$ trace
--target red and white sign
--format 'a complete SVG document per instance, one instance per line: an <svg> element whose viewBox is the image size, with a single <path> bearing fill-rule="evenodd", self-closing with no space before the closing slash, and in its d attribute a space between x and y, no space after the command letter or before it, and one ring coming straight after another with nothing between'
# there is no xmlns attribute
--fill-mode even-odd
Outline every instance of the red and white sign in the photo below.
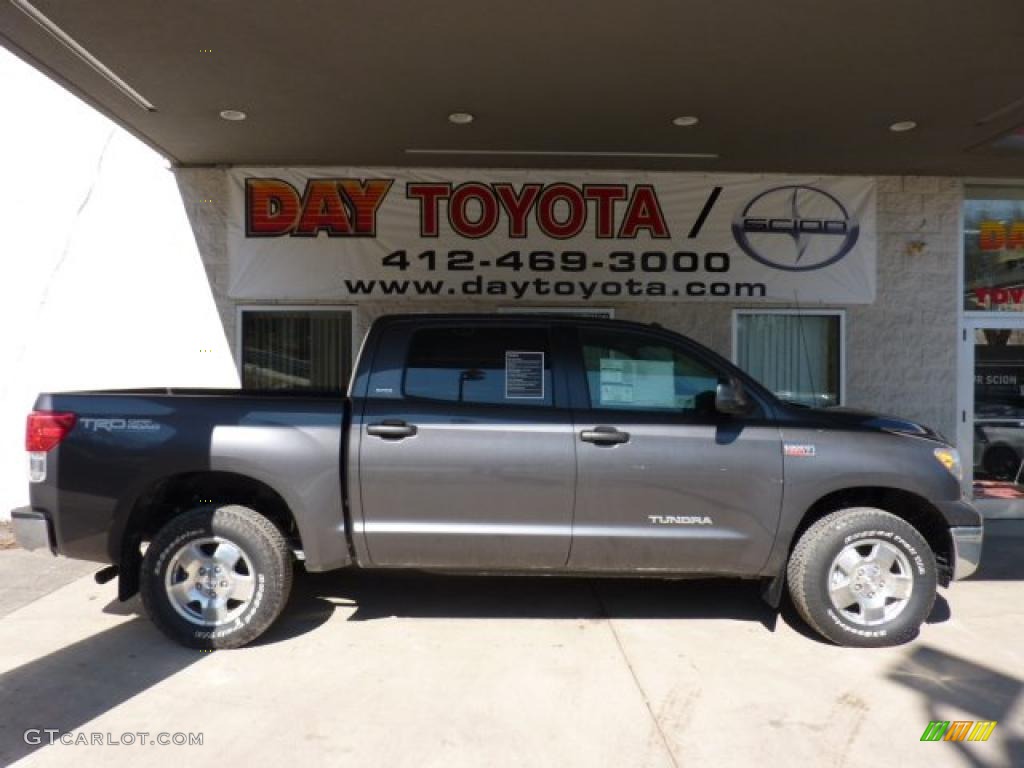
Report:
<svg viewBox="0 0 1024 768"><path fill-rule="evenodd" d="M242 168L230 170L233 214L229 224L230 296L240 299L340 299L486 298L506 303L680 301L869 303L875 292L875 185L872 179L845 177L794 177L727 174L713 175L664 173L320 168L314 169Z"/></svg>

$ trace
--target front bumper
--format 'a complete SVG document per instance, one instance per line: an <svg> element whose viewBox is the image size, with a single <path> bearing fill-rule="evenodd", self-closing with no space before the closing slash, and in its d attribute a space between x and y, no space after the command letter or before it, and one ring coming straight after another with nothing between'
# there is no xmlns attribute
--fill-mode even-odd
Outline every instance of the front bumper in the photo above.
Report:
<svg viewBox="0 0 1024 768"><path fill-rule="evenodd" d="M954 552L954 559L953 580L959 580L967 578L976 571L980 562L983 542L983 525L975 526L955 526L950 528Z"/></svg>
<svg viewBox="0 0 1024 768"><path fill-rule="evenodd" d="M43 549L55 555L54 537L50 522L46 515L29 507L23 507L12 510L11 517L13 531L17 544L25 550L31 551Z"/></svg>

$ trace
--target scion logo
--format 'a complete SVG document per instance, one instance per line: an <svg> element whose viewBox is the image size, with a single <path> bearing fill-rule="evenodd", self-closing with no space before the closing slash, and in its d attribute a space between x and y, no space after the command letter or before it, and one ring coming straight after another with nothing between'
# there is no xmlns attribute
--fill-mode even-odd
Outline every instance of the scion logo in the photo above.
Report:
<svg viewBox="0 0 1024 768"><path fill-rule="evenodd" d="M789 271L807 271L823 268L839 261L851 251L859 239L860 226L857 220L834 195L817 188L803 185L787 185L766 190L757 195L738 211L732 225L733 235L739 246L752 258L769 267Z"/></svg>

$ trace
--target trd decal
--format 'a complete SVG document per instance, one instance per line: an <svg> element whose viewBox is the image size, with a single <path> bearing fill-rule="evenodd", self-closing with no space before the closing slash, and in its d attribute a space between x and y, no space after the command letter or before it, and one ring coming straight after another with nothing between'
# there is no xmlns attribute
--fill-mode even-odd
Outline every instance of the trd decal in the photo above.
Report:
<svg viewBox="0 0 1024 768"><path fill-rule="evenodd" d="M96 432L101 431L109 432L116 431L156 431L160 430L160 425L149 419L102 418L83 418L78 421L84 429Z"/></svg>

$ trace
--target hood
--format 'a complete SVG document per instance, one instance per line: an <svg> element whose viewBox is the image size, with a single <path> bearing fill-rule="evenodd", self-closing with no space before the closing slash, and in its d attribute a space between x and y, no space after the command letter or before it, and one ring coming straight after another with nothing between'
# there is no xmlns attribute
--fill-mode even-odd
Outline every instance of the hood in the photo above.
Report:
<svg viewBox="0 0 1024 768"><path fill-rule="evenodd" d="M944 443L948 442L940 433L928 426L900 417L843 407L805 409L805 413L809 415L813 414L812 418L823 426L833 426L837 428L857 428L920 437Z"/></svg>

